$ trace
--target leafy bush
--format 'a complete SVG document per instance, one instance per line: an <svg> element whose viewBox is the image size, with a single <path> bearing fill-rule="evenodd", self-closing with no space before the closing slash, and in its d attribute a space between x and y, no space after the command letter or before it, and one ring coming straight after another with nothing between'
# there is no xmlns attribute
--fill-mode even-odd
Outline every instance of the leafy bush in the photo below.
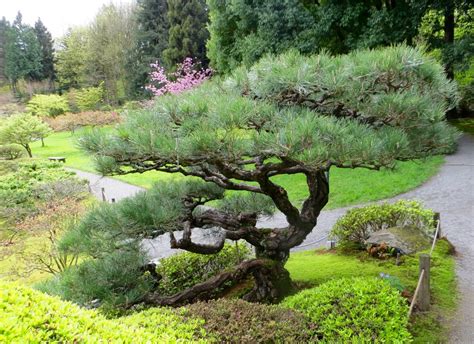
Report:
<svg viewBox="0 0 474 344"><path fill-rule="evenodd" d="M19 285L0 281L0 342L5 343L34 343L45 342L78 343L98 343L102 342L115 343L190 342L197 342L196 338L206 335L200 328L203 321L198 319L186 319L174 311L162 308L155 308L126 317L110 320L95 311L83 309L75 305L41 293Z"/></svg>
<svg viewBox="0 0 474 344"><path fill-rule="evenodd" d="M0 145L0 158L3 158L7 160L13 160L18 158L21 157L24 151L23 147L17 144L8 144L6 145Z"/></svg>
<svg viewBox="0 0 474 344"><path fill-rule="evenodd" d="M44 117L43 120L45 122L56 132L68 130L74 132L74 130L82 126L99 126L112 124L116 123L120 121L120 116L117 112L99 111L89 111L74 114L70 113L52 118L48 117Z"/></svg>
<svg viewBox="0 0 474 344"><path fill-rule="evenodd" d="M48 95L43 95L39 94L33 96L31 100L27 104L27 109L32 115L50 116L54 117L60 115L69 111L69 107L66 98L59 95L52 94Z"/></svg>
<svg viewBox="0 0 474 344"><path fill-rule="evenodd" d="M81 111L98 110L103 101L104 93L103 83L97 87L91 87L78 89L75 93L75 104L78 108Z"/></svg>
<svg viewBox="0 0 474 344"><path fill-rule="evenodd" d="M34 211L35 207L35 203L54 198L69 197L74 197L79 195L61 191L57 188L53 188L46 193L38 192L41 188L41 184L48 184L60 181L76 184L75 190L80 190L81 194L86 190L85 185L75 178L75 174L64 170L60 164L51 162L32 161L19 163L15 166L13 171L3 176L0 181L0 215L14 221L18 221L26 215ZM55 191L59 192L55 195L50 194ZM72 191L71 186L67 190Z"/></svg>
<svg viewBox="0 0 474 344"><path fill-rule="evenodd" d="M408 307L406 302L395 289L382 280L375 278L345 278L331 281L314 288L303 291L284 300L283 305L300 311L308 316L318 327L314 330L316 335L328 343L346 343L350 342L367 343L401 343L410 341L411 336L407 329L408 317L407 319Z"/></svg>
<svg viewBox="0 0 474 344"><path fill-rule="evenodd" d="M388 228L397 226L401 227L408 226L413 226L419 228L429 234L433 234L434 230L434 212L430 209L424 209L420 203L416 201L401 200L391 204L386 203L371 205L359 208L354 208L350 210L335 223L330 235L338 239L340 245L345 246L349 246L354 244L363 246L365 241L369 236L373 232Z"/></svg>
<svg viewBox="0 0 474 344"><path fill-rule="evenodd" d="M199 302L186 307L185 314L204 319L205 321L204 327L206 331L216 337L217 342L224 343L307 343L313 341L312 334L315 330L315 327L307 317L297 312L274 305L267 305L251 303L242 300L234 299L220 299L207 302Z"/></svg>
<svg viewBox="0 0 474 344"><path fill-rule="evenodd" d="M198 283L203 282L221 272L236 265L249 256L250 252L249 248L244 244L240 244L236 246L232 245L226 245L219 253L211 255L205 255L186 252L166 258L160 260L157 269L157 273L162 276L159 287L160 291L164 294L170 295L184 290Z"/></svg>

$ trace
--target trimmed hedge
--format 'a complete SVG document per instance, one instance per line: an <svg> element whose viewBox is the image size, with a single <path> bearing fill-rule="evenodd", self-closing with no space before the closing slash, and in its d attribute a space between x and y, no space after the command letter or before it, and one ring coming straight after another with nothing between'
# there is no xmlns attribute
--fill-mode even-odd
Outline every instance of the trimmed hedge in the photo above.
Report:
<svg viewBox="0 0 474 344"><path fill-rule="evenodd" d="M400 200L392 204L385 203L350 209L345 215L338 219L330 234L332 237L337 238L341 246L350 246L354 244L363 247L366 240L371 233L392 227L403 227L407 226L419 228L427 234L433 235L434 229L434 212L430 209L423 208L422 204L416 201Z"/></svg>
<svg viewBox="0 0 474 344"><path fill-rule="evenodd" d="M205 331L201 329L203 320L185 318L171 309L159 308L150 309L130 316L111 320L107 319L95 311L81 308L75 305L41 293L19 285L0 281L0 343L28 343L53 342L82 343L147 343L204 342Z"/></svg>
<svg viewBox="0 0 474 344"><path fill-rule="evenodd" d="M208 333L212 333L216 338L219 343L304 343L317 341L312 334L315 330L315 326L307 317L300 313L274 305L268 305L251 303L237 299L221 299L207 302L198 302L187 307L185 314L204 319L205 321L204 327Z"/></svg>
<svg viewBox="0 0 474 344"><path fill-rule="evenodd" d="M407 329L408 319L408 306L397 290L393 288L385 281L375 278L343 278L324 283L318 287L306 290L285 299L281 305L298 310L305 314L319 326L315 329L315 333L323 342L332 343L348 343L352 342L363 343L403 343L411 341L411 335Z"/></svg>

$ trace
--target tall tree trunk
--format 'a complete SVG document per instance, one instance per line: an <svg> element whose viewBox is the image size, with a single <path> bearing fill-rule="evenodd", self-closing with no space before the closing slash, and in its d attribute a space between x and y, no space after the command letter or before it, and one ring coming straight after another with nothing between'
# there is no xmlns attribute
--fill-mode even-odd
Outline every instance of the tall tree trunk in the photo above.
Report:
<svg viewBox="0 0 474 344"><path fill-rule="evenodd" d="M444 38L446 49L449 53L451 55L454 42L455 18L455 8L453 0L447 0L446 3L444 21ZM453 79L454 77L453 65L451 56L449 55L445 63L445 67L446 73L449 79Z"/></svg>

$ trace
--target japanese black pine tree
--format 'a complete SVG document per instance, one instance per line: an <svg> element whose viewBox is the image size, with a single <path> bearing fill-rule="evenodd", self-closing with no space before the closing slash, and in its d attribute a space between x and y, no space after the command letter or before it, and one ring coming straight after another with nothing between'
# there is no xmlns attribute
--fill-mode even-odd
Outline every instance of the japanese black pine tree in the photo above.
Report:
<svg viewBox="0 0 474 344"><path fill-rule="evenodd" d="M135 288L134 300L157 304L179 304L207 296L213 290L252 275L256 285L245 299L274 301L286 293L291 284L290 277L284 266L292 249L302 243L317 226L318 216L328 201L330 188L326 174L332 167L377 169L394 166L396 162L449 152L454 149L457 133L445 122L445 114L457 101L456 86L447 79L442 67L418 49L399 46L376 50L365 50L334 57L324 54L307 57L295 52L264 58L250 69L240 69L224 80L215 80L186 93L158 97L153 108L130 114L113 132L96 130L82 137L81 146L95 156L98 170L106 176L155 171L177 175L174 179L159 183L152 189L115 204L104 204L91 211L76 228L63 239L63 249L77 249L88 256L104 271L111 271L123 277L114 279L114 288L129 291ZM141 242L169 232L171 247L201 254L212 254L220 251L226 241L243 240L255 248L255 257L203 283L172 296L158 295L151 284L143 288L143 265L147 261ZM308 196L301 205L292 203L286 190L275 182L275 176L301 174L306 177ZM260 216L275 210L284 213L288 224L283 228L262 228L256 224ZM204 243L192 239L194 229L214 227L215 239Z"/></svg>

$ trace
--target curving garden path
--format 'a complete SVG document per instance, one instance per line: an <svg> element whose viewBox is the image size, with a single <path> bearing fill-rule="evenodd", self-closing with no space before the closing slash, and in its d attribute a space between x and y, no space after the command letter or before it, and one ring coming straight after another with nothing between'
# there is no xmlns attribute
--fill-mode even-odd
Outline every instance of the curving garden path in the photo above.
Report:
<svg viewBox="0 0 474 344"><path fill-rule="evenodd" d="M452 343L474 343L474 137L465 134L459 141L459 150L454 154L446 157L446 162L441 168L438 174L421 186L413 190L387 200L394 201L402 198L420 200L427 206L441 213L442 234L447 236L456 247L458 254L457 272L461 297L459 308L452 322L453 326L451 336ZM132 195L143 189L108 177L101 177L91 173L74 170L81 177L89 180L92 193L102 200L101 187L105 188L105 193L107 200L114 198L118 200ZM319 218L317 227L296 250L315 248L326 244L327 234L337 219L347 211L348 207L322 212ZM169 241L167 236L145 242L145 246L151 257L157 259L171 254L177 251L169 249ZM262 227L286 227L286 220L282 214L277 214L273 217L261 219L258 225ZM201 233L196 239L205 239L205 233Z"/></svg>

